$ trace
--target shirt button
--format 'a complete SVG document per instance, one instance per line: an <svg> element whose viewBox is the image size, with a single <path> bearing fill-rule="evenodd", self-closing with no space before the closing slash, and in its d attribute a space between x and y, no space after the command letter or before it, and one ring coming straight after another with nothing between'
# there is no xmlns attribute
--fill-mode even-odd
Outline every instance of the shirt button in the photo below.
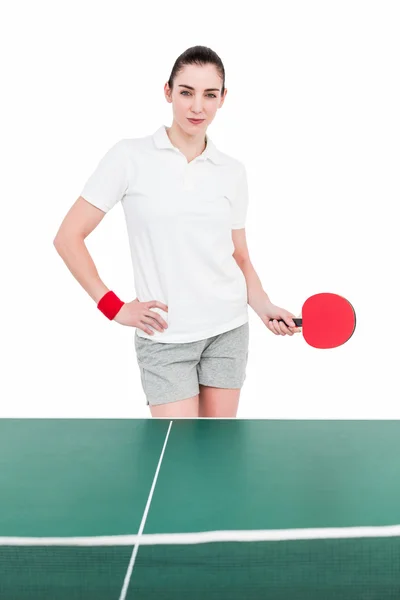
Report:
<svg viewBox="0 0 400 600"><path fill-rule="evenodd" d="M194 189L194 186L192 182L188 180L185 179L184 182L184 189L189 191Z"/></svg>
<svg viewBox="0 0 400 600"><path fill-rule="evenodd" d="M190 166L191 165L187 165L186 169L185 169L183 185L185 190L192 190L194 189L194 185L191 177Z"/></svg>

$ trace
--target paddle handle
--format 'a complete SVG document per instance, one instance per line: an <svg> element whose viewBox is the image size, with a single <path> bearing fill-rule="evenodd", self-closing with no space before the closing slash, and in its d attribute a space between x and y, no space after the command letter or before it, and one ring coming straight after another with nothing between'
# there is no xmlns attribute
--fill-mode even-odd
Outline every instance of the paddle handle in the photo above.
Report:
<svg viewBox="0 0 400 600"><path fill-rule="evenodd" d="M292 316L292 319L297 327L302 327L302 318L293 318ZM278 322L281 322L285 324L286 326L286 323L282 320L278 320ZM270 319L271 322L274 319Z"/></svg>

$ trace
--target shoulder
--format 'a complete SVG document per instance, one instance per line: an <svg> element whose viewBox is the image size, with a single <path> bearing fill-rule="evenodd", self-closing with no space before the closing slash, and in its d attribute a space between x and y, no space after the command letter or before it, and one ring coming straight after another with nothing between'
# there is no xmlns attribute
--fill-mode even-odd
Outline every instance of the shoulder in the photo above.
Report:
<svg viewBox="0 0 400 600"><path fill-rule="evenodd" d="M124 138L116 142L126 149L133 151L139 151L145 148L152 147L153 143L153 135L145 135L147 136Z"/></svg>
<svg viewBox="0 0 400 600"><path fill-rule="evenodd" d="M218 155L222 163L235 173L241 173L245 170L245 166L243 161L218 149Z"/></svg>
<svg viewBox="0 0 400 600"><path fill-rule="evenodd" d="M225 168L225 177L232 183L236 186L242 182L242 181L247 179L247 174L245 165L243 161L237 158L225 153L220 152L221 160L223 155L223 164Z"/></svg>
<svg viewBox="0 0 400 600"><path fill-rule="evenodd" d="M151 160L154 152L154 145L152 135L145 135L147 136L124 138L120 139L115 145L119 148L116 150L125 156L131 163L133 160L137 159L141 162L145 159Z"/></svg>

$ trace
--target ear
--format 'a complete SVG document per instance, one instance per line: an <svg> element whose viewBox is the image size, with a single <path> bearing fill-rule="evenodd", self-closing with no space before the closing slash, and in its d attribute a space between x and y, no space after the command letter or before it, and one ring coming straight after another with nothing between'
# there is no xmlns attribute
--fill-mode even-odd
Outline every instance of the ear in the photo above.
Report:
<svg viewBox="0 0 400 600"><path fill-rule="evenodd" d="M229 89L225 88L224 93L221 97L220 107L222 106L226 97L228 90Z"/></svg>
<svg viewBox="0 0 400 600"><path fill-rule="evenodd" d="M166 82L164 86L164 93L167 101L170 103L172 102L171 94L172 94L171 90L170 90L168 82Z"/></svg>

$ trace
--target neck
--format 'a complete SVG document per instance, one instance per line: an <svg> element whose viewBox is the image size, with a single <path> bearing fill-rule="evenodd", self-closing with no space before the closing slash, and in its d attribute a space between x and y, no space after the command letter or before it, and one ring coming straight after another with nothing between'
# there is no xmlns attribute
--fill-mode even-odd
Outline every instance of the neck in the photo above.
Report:
<svg viewBox="0 0 400 600"><path fill-rule="evenodd" d="M197 135L191 135L186 132L174 121L171 127L167 127L166 130L168 136L172 144L177 148L185 155L194 158L202 153L206 147L206 137L203 132L202 132Z"/></svg>

